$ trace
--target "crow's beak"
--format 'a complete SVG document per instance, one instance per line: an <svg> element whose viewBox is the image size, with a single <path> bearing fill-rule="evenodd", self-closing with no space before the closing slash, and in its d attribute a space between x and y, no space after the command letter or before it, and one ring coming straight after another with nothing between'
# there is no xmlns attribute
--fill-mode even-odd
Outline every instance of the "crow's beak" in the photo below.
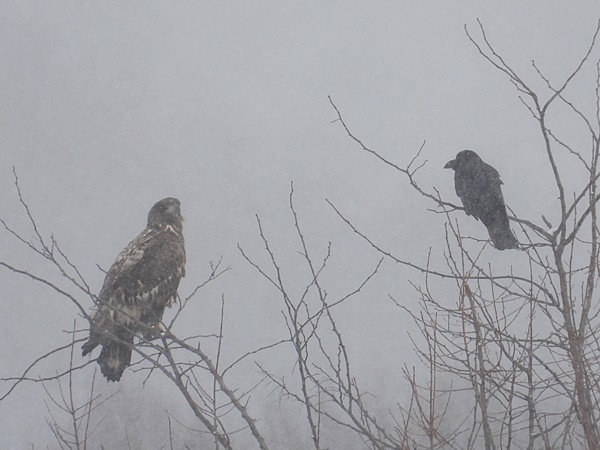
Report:
<svg viewBox="0 0 600 450"><path fill-rule="evenodd" d="M446 169L456 169L456 159L455 159L445 163L447 164L443 167Z"/></svg>

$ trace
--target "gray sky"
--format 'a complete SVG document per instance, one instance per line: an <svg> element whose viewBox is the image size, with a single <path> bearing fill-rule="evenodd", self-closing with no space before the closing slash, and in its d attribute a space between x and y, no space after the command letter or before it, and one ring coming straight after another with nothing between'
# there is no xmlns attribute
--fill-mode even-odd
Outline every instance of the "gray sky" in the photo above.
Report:
<svg viewBox="0 0 600 450"><path fill-rule="evenodd" d="M181 326L215 330L220 292L227 296L230 356L282 337L283 325L275 325L281 306L275 293L241 260L236 243L264 261L254 215L259 214L271 239L291 269L297 260L292 221L287 205L291 180L295 185L297 210L315 251L323 253L329 240L333 241L334 257L329 278L333 293L345 293L357 278L368 273L379 257L345 227L324 201L327 197L361 227L403 257L423 262L430 246L442 245L443 218L427 212L428 204L409 189L400 175L360 150L344 133L326 96L331 95L354 133L370 146L401 166L407 163L426 139L424 158L430 161L419 174L424 187L433 185L454 201L452 174L441 167L462 148L474 149L503 175L506 202L524 218L554 217L555 197L535 124L519 101L513 86L479 56L465 35L464 24L476 34L478 17L498 50L532 85L543 86L530 64L533 58L547 76L559 82L572 70L589 45L600 11L595 2L579 2L576 7L559 1L497 2L374 2L356 1L252 2L0 2L0 216L30 235L15 193L11 168L16 167L24 194L45 235L53 234L95 289L99 289L103 276L94 264L107 268L121 249L144 227L148 208L161 197L176 196L182 200L189 272L180 289L187 293L208 274L208 262L222 257L234 269L193 304L193 315ZM414 294L407 280L418 275L387 263L374 286L340 313L366 386L373 388L393 383L402 364L411 358L402 314L386 299L388 292L409 302ZM1 376L16 375L35 357L64 342L77 310L61 298L5 271L0 271L2 328ZM0 406L0 422L14 425L1 436L13 448L51 443L41 388L22 388ZM4 234L0 234L0 259L14 262L47 276L56 276ZM591 72L569 92L586 110L594 108L588 83ZM149 386L143 394L161 410L176 407L158 387ZM462 218L466 230L480 236L485 232L474 221ZM136 395L135 386L122 387L125 396ZM500 263L511 264L511 256L499 255ZM274 354L268 362L284 367ZM137 378L126 372L125 383Z"/></svg>

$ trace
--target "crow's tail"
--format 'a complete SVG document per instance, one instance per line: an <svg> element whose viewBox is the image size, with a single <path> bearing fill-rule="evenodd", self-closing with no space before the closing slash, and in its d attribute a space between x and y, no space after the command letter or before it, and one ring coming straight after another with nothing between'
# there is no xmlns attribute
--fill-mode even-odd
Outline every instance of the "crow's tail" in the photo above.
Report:
<svg viewBox="0 0 600 450"><path fill-rule="evenodd" d="M498 250L513 249L519 249L519 243L510 228L508 217L504 210L504 214L498 214L490 221L484 224L488 230L490 237L494 245Z"/></svg>

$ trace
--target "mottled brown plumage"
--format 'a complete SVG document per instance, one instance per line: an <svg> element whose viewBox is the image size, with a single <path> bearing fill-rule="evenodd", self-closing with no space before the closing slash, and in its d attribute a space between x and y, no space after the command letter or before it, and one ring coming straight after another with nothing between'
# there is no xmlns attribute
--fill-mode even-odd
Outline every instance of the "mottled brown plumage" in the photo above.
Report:
<svg viewBox="0 0 600 450"><path fill-rule="evenodd" d="M81 347L84 356L91 352L96 346L101 345L102 350L98 359L102 374L110 381L119 381L126 367L130 364L134 339L134 335L141 334L147 340L158 337L162 331L160 324L165 308L172 305L177 299L177 290L181 279L185 274L185 252L179 199L166 198L156 203L149 212L147 227L120 253L108 272L98 297L97 309L92 320L89 340Z"/></svg>

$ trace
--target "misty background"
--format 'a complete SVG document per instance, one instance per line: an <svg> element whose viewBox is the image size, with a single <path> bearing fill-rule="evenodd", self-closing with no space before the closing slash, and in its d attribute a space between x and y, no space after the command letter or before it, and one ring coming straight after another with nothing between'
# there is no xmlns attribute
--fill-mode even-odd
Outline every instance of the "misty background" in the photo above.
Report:
<svg viewBox="0 0 600 450"><path fill-rule="evenodd" d="M331 96L355 136L396 164L406 166L426 140L422 158L429 161L418 174L419 184L437 187L447 200L456 201L451 171L442 168L460 149L471 148L502 174L506 203L522 218L557 217L556 193L535 122L520 102L515 88L480 56L465 35L464 25L476 33L480 19L496 49L534 86L544 86L530 64L533 59L550 79L561 81L572 71L589 46L600 12L594 1L565 6L559 1L497 2L277 2L0 2L0 216L15 229L34 239L15 189L12 167L16 168L22 192L44 236L53 235L96 293L100 288L104 274L120 250L144 228L148 209L158 200L169 195L181 199L188 263L179 293L187 295L210 274L210 262L220 260L232 269L197 295L174 334L217 333L222 293L226 301L224 357L231 362L243 353L286 337L278 294L240 255L237 244L259 261L267 262L254 217L258 214L270 243L280 254L290 285L300 288L307 278L294 278L301 259L289 205L290 182L294 183L295 206L308 243L317 255L324 255L331 240L332 258L325 278L331 296L347 294L381 259L340 220L325 200L329 199L362 230L405 259L423 263L430 248L439 256L443 250L445 217L426 210L433 206L413 192L401 175L360 149L345 133L327 97ZM388 294L409 307L418 297L409 282L420 275L386 260L374 282L336 311L348 345L356 377L385 409L409 395L399 369L418 363L407 335L413 323L389 298ZM35 358L71 340L62 330L86 327L74 306L53 292L3 269L0 273L0 377L19 375ZM119 384L98 383L104 396L119 391L100 412L105 418L94 437L111 449L130 441L134 448L158 448L167 442L165 410L185 423L190 413L169 384L156 379L142 386L144 376L128 370ZM21 385L0 406L2 448L56 447L49 427L45 393L40 384ZM300 449L308 436L300 408L280 405L278 393L268 388L249 406L265 433L281 444L291 437ZM5 231L0 234L0 259L47 277L60 278ZM569 89L569 96L594 112L594 70L590 70ZM275 372L290 376L293 360L280 349L256 357ZM458 216L464 233L485 239L487 231L472 218ZM519 253L488 250L485 257L508 268ZM232 378L232 384L252 385L251 364ZM60 357L31 375L39 376L63 370ZM193 445L196 434L180 426L181 440ZM555 117L549 127L571 125ZM91 376L94 366L89 366L78 377ZM569 158L561 162L569 180Z"/></svg>

